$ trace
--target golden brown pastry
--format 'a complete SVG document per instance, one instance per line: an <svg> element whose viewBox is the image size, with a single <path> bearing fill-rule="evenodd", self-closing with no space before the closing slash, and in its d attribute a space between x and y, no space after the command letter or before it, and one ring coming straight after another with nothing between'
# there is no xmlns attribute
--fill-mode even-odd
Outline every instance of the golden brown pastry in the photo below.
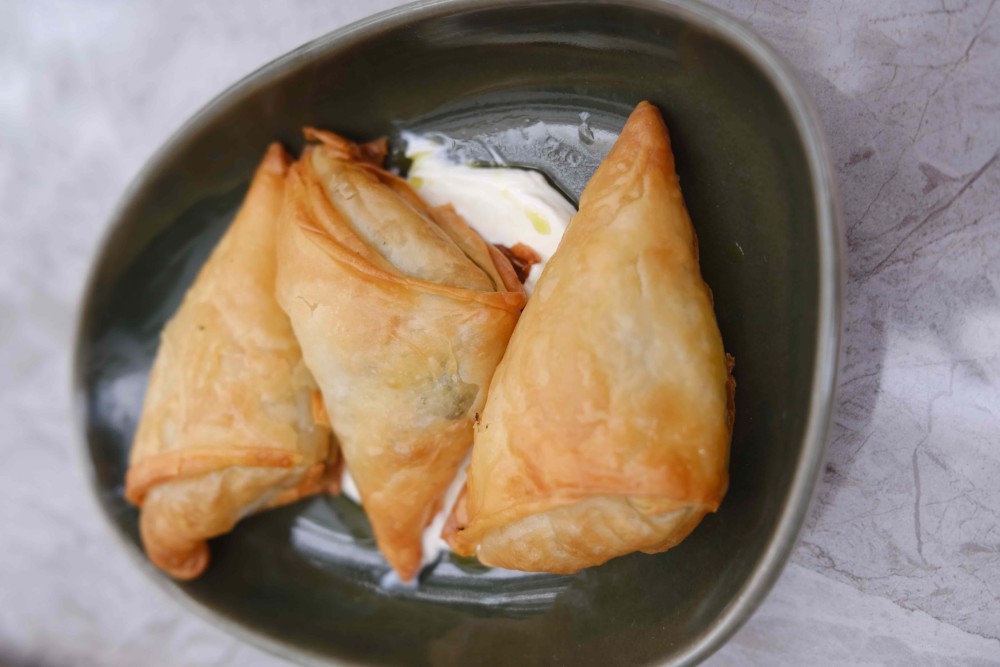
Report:
<svg viewBox="0 0 1000 667"><path fill-rule="evenodd" d="M472 425L485 400L487 389L526 297L507 258L477 235L451 208L430 209L403 180L379 168L385 143L358 146L334 134L308 129L305 136L315 141L291 169L279 234L277 296L291 320L306 361L321 388L330 420L383 554L403 580L413 579L421 563L421 533L432 518L472 441Z"/></svg>
<svg viewBox="0 0 1000 667"><path fill-rule="evenodd" d="M140 532L150 561L178 579L192 579L205 570L209 557L206 539L228 532L238 520L252 512L288 503L324 488L331 433L314 419L313 397L318 388L304 364L289 321L274 299L276 230L290 158L278 144L272 144L258 168L241 209L191 287L177 313L165 327L149 381L144 408L132 448L125 492L127 499L141 507Z"/></svg>
<svg viewBox="0 0 1000 667"><path fill-rule="evenodd" d="M481 421L477 424L466 490L444 531L453 549L464 555L476 554L484 564L522 570L570 573L636 550L654 554L671 548L688 535L706 513L716 510L727 488L728 453L733 419L733 381L712 306L712 294L700 276L696 238L679 187L667 130L656 107L642 102L630 117L618 141L584 190L578 212L539 280L494 377Z"/></svg>

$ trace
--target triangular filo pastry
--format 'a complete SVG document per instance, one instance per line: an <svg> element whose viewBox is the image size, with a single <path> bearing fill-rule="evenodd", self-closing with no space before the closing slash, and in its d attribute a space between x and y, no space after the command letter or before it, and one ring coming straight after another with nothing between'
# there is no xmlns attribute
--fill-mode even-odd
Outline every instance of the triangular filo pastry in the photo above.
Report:
<svg viewBox="0 0 1000 667"><path fill-rule="evenodd" d="M305 365L289 321L274 298L276 230L290 158L279 144L271 145L258 168L240 211L200 272L176 314L165 327L149 381L144 407L132 448L125 492L127 499L141 507L140 533L150 561L179 580L197 577L207 566L209 555L206 540L230 530L245 515L289 502L324 489L330 443L330 430L313 418L317 388Z"/></svg>
<svg viewBox="0 0 1000 667"><path fill-rule="evenodd" d="M382 553L403 580L411 580L420 568L422 532L440 506L443 496L473 441L472 424L484 405L487 389L526 299L510 263L450 209L431 210L402 179L380 168L385 143L358 145L331 133L308 129L305 136L313 141L290 171L279 236L277 298L290 317L307 363L322 390L329 417Z"/></svg>
<svg viewBox="0 0 1000 667"><path fill-rule="evenodd" d="M711 293L700 275L696 237L682 198L667 130L657 109L644 101L633 111L617 142L587 186L561 244L543 272L494 377L481 421L477 424L466 489L445 529L446 538L458 553L477 556L485 564L521 570L570 573L634 551L653 553L671 548L689 534L706 513L716 510L727 488L727 466L733 416L733 381L714 313Z"/></svg>

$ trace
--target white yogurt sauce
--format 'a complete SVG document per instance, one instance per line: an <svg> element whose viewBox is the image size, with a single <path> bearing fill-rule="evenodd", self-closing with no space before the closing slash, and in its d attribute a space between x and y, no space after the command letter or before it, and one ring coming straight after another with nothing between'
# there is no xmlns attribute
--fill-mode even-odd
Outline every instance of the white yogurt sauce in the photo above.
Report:
<svg viewBox="0 0 1000 667"><path fill-rule="evenodd" d="M403 136L407 143L406 156L413 161L406 178L424 200L433 206L451 204L467 223L489 242L512 247L520 242L533 249L543 261L533 266L524 287L530 295L545 264L555 251L571 217L576 213L575 207L538 172L532 170L506 167L477 167L454 162L447 156L447 146L441 141L405 132Z"/></svg>
<svg viewBox="0 0 1000 667"><path fill-rule="evenodd" d="M447 157L447 147L443 142L411 133L403 133L407 143L406 156L413 161L407 179L424 200L434 207L451 203L460 216L488 242L512 247L519 243L527 245L539 255L542 261L531 268L525 287L530 296L545 264L555 251L570 220L577 210L540 173L526 169L503 167L478 167L457 163ZM467 455L447 491L441 508L424 531L422 542L422 567L433 564L442 552L451 550L441 537L441 532L465 483L471 455ZM342 472L341 489L344 496L361 505L360 492L345 464Z"/></svg>

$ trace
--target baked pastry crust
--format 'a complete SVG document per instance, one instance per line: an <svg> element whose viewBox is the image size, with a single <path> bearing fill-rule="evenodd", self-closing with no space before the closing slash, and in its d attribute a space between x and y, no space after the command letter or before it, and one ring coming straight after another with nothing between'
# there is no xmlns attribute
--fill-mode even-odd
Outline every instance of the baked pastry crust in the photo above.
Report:
<svg viewBox="0 0 1000 667"><path fill-rule="evenodd" d="M288 189L279 230L277 298L291 320L307 364L321 388L329 418L383 554L403 580L412 579L420 568L422 531L431 520L472 441L474 420L482 409L488 387L526 297L507 258L477 235L451 208L430 209L404 180L380 168L385 144L358 145L329 132L307 129L306 136L313 142L289 172Z"/></svg>
<svg viewBox="0 0 1000 667"><path fill-rule="evenodd" d="M716 510L726 490L735 385L713 310L711 293L700 274L696 237L682 198L667 130L657 109L644 101L633 111L616 144L588 184L560 246L544 270L493 379L481 421L477 424L466 489L445 529L445 537L457 553L477 556L484 564L522 570L570 573L634 551L661 552L681 542L707 513Z"/></svg>
<svg viewBox="0 0 1000 667"><path fill-rule="evenodd" d="M153 563L179 580L197 577L210 560L206 539L228 532L243 516L318 492L340 480L326 475L331 452L329 430L313 420L312 399L318 388L304 364L289 321L274 299L276 230L290 158L278 143L268 148L238 214L200 272L176 314L165 327L150 376L144 407L132 448L125 490L126 499L141 507L140 530L146 552Z"/></svg>

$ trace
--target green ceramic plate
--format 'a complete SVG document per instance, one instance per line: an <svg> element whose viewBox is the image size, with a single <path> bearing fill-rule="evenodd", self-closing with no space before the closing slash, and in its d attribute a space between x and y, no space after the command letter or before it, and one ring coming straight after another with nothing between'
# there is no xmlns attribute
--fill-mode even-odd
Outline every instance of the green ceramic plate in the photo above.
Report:
<svg viewBox="0 0 1000 667"><path fill-rule="evenodd" d="M344 499L316 498L247 519L232 534L212 541L213 564L202 579L175 584L147 565L150 574L219 624L275 652L305 663L429 665L527 665L692 664L711 653L752 613L778 575L806 512L822 459L834 385L839 325L839 235L831 174L815 116L784 62L742 25L697 3L626 0L607 2L425 1L377 16L312 42L254 73L209 104L158 151L126 194L98 258L83 307L76 362L77 397L97 494L109 518L137 555L136 511L121 497L127 457L159 333L230 218L267 143L275 138L298 150L302 125L317 125L360 139L412 129L445 133L476 159L538 167L574 200L610 146L634 103L648 98L662 108L673 138L684 191L700 240L704 276L713 289L726 348L738 359L737 420L732 449L731 488L718 514L708 517L689 539L666 555L631 555L574 576L533 575L486 569L471 561L444 559L412 590L387 590L379 585L387 570L361 511Z"/></svg>

